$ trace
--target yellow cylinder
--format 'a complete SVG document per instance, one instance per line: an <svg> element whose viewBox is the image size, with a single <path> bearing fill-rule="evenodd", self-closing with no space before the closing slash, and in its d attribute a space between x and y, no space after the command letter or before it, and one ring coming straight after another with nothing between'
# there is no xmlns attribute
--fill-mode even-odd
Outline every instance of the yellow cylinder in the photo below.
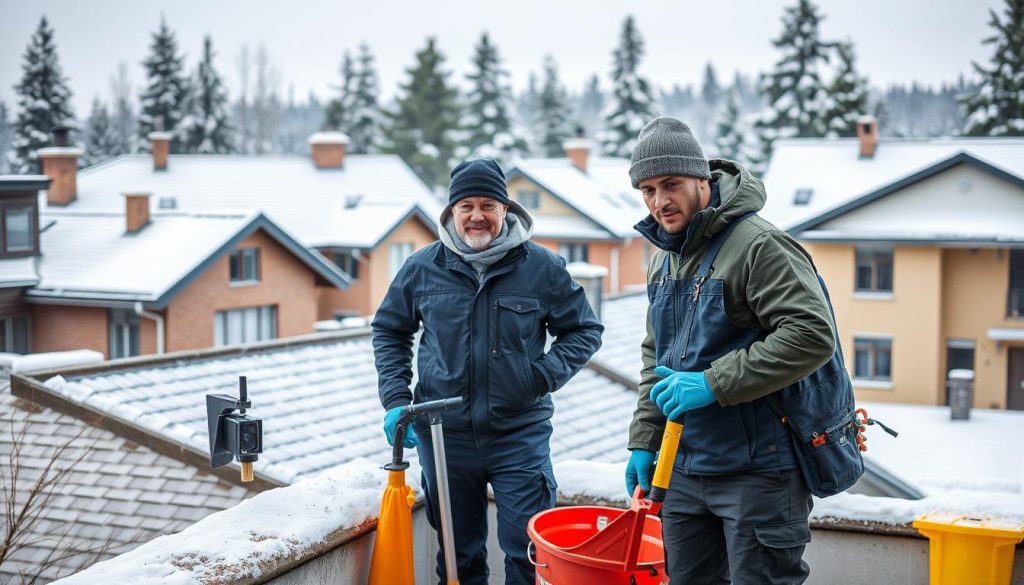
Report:
<svg viewBox="0 0 1024 585"><path fill-rule="evenodd" d="M657 487L663 489L667 489L671 478L672 470L683 431L683 425L679 423L668 421L666 425L659 453L658 460L652 482L652 487Z"/></svg>
<svg viewBox="0 0 1024 585"><path fill-rule="evenodd" d="M252 482L254 478L253 466L251 462L241 462L241 482Z"/></svg>

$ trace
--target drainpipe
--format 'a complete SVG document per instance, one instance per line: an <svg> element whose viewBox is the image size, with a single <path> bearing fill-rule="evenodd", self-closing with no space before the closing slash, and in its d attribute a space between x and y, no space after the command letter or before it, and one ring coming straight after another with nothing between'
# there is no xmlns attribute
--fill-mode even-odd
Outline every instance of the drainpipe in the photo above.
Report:
<svg viewBox="0 0 1024 585"><path fill-rule="evenodd" d="M160 314L145 311L141 302L137 301L134 306L135 313L140 316L154 321L156 325L156 354L159 355L164 354L164 319Z"/></svg>
<svg viewBox="0 0 1024 585"><path fill-rule="evenodd" d="M610 283L610 292L615 293L619 292L619 257L620 251L618 245L615 245L612 249L610 261L610 274L611 278Z"/></svg>

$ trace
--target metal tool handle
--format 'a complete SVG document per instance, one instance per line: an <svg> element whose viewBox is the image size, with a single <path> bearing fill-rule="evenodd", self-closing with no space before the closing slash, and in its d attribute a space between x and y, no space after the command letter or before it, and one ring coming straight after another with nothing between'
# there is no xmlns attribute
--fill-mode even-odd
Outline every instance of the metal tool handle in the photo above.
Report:
<svg viewBox="0 0 1024 585"><path fill-rule="evenodd" d="M446 573L448 583L457 582L457 567L454 543L453 527L447 467L442 426L439 421L431 426L431 435L433 446L433 453L437 479L437 495L441 525Z"/></svg>
<svg viewBox="0 0 1024 585"><path fill-rule="evenodd" d="M536 562L535 558L534 549L534 543L531 539L527 546L527 558L530 563L535 567L542 568L546 568L549 566L547 564L543 564Z"/></svg>

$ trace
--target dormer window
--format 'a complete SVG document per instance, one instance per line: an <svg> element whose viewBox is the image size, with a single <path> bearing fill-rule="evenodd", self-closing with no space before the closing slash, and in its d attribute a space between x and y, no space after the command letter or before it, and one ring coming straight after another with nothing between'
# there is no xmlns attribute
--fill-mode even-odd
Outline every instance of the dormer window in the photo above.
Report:
<svg viewBox="0 0 1024 585"><path fill-rule="evenodd" d="M258 282L260 279L260 256L258 248L245 248L234 251L230 257L230 280L232 284Z"/></svg>
<svg viewBox="0 0 1024 585"><path fill-rule="evenodd" d="M37 254L37 243L38 223L35 206L12 201L0 205L0 258L9 257L30 256Z"/></svg>
<svg viewBox="0 0 1024 585"><path fill-rule="evenodd" d="M794 205L808 205L810 201L813 194L813 189L805 188L798 188L795 192L793 201Z"/></svg>

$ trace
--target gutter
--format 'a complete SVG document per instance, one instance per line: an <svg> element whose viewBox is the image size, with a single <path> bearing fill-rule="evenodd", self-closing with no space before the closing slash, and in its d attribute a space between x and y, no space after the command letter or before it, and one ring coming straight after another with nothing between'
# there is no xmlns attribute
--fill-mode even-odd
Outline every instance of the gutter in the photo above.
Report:
<svg viewBox="0 0 1024 585"><path fill-rule="evenodd" d="M136 301L134 305L134 310L137 315L154 321L156 325L156 354L161 355L165 353L164 340L164 317L156 313L144 311L142 302Z"/></svg>

